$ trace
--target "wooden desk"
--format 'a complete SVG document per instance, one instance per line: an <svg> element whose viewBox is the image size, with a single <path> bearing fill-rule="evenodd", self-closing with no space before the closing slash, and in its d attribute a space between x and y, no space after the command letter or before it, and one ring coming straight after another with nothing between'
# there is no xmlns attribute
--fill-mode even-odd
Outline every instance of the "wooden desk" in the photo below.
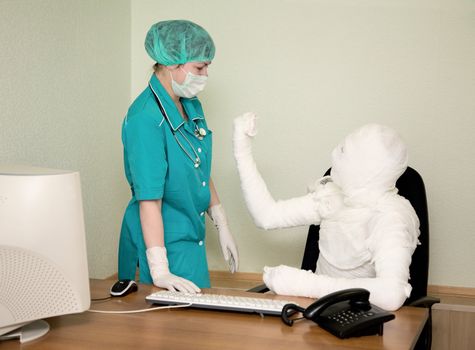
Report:
<svg viewBox="0 0 475 350"><path fill-rule="evenodd" d="M404 307L396 313L396 319L385 324L383 336L371 336L341 340L321 329L314 322L306 321L297 322L293 327L284 326L279 317L267 316L263 318L255 314L250 314L187 309L159 310L145 313L127 314L101 314L88 312L51 318L47 320L51 328L49 333L40 339L24 344L11 340L0 343L0 349L43 349L52 350L87 349L130 349L213 350L234 349L238 350L253 349L313 349L411 349L420 333L428 315L427 309ZM122 298L117 298L104 302L94 302L90 308L105 310L126 310L146 308L145 296L159 289L148 285L139 285L139 291ZM106 297L113 280L91 280L91 298ZM220 289L209 289L202 292L240 295L247 294L243 291ZM314 300L303 298L290 298L303 306L308 305ZM291 299L272 295L260 295L266 298ZM250 296L259 297L258 293Z"/></svg>

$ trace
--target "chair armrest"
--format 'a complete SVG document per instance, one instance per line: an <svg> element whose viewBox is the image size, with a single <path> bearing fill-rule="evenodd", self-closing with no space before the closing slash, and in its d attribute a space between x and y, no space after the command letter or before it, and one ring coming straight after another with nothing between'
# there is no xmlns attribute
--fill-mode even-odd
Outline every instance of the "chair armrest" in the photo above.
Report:
<svg viewBox="0 0 475 350"><path fill-rule="evenodd" d="M427 308L429 313L428 319L416 344L414 349L425 349L423 350L431 349L432 339L432 309L433 304L441 302L439 298L427 296L423 297L419 298L408 304L408 306Z"/></svg>
<svg viewBox="0 0 475 350"><path fill-rule="evenodd" d="M408 306L422 307L431 309L432 305L436 303L440 303L440 299L438 298L427 296L423 297L422 297L408 304Z"/></svg>
<svg viewBox="0 0 475 350"><path fill-rule="evenodd" d="M248 292L261 293L265 293L269 291L265 284L261 284L246 291Z"/></svg>

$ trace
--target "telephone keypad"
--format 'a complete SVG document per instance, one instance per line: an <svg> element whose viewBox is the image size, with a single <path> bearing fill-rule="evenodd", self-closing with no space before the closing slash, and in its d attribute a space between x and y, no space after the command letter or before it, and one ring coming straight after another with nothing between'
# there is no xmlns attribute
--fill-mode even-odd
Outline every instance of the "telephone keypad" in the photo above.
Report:
<svg viewBox="0 0 475 350"><path fill-rule="evenodd" d="M395 318L396 316L360 298L354 298L348 297L348 300L339 300L335 302L331 302L332 294L328 294L320 303L326 305L320 306L324 310L319 310L311 319L315 322L322 328L326 330L340 338L358 337L377 334L382 336L383 332L383 324ZM314 304L319 303L317 300Z"/></svg>
<svg viewBox="0 0 475 350"><path fill-rule="evenodd" d="M349 309L351 310L344 310L334 314L328 317L330 319L338 323L343 326L349 325L357 321L362 318L366 318L371 316L375 314L372 311L354 310Z"/></svg>

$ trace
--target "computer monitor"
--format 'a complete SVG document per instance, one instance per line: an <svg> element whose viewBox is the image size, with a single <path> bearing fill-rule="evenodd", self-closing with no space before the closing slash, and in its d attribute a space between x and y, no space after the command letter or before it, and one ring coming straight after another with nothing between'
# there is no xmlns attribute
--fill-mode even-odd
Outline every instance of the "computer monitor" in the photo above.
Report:
<svg viewBox="0 0 475 350"><path fill-rule="evenodd" d="M90 308L90 294L80 177L78 172L33 167L22 165L0 165L0 336L7 338L17 334L20 327L26 330L26 336L19 341L28 341L48 332L50 326L40 319L61 315L82 312Z"/></svg>

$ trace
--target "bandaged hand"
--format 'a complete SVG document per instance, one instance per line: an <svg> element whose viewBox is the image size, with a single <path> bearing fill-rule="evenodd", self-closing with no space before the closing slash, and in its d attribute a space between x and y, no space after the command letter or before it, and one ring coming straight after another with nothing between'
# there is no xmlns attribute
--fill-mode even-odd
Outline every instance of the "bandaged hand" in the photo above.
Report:
<svg viewBox="0 0 475 350"><path fill-rule="evenodd" d="M257 135L256 115L252 112L248 112L239 116L234 119L234 130L236 136L243 135L241 136L253 137Z"/></svg>
<svg viewBox="0 0 475 350"><path fill-rule="evenodd" d="M147 259L151 275L155 286L173 291L177 291L191 293L197 293L201 291L193 282L177 276L173 274L169 271L167 255L165 247L156 246L147 249L146 252Z"/></svg>
<svg viewBox="0 0 475 350"><path fill-rule="evenodd" d="M239 256L237 246L229 229L226 216L224 209L220 203L209 208L207 212L217 229L218 230L219 240L224 258L227 263L228 263L230 272L233 273L237 271L239 266Z"/></svg>
<svg viewBox="0 0 475 350"><path fill-rule="evenodd" d="M318 275L316 275L311 271L302 270L284 265L282 265L275 267L264 267L263 281L270 290L279 295L289 295L316 298L320 296L318 285Z"/></svg>
<svg viewBox="0 0 475 350"><path fill-rule="evenodd" d="M315 182L314 186L310 190L313 194L313 198L318 209L321 218L327 219L331 217L340 211L344 205L344 195L340 187L333 182L330 176L325 176Z"/></svg>
<svg viewBox="0 0 475 350"><path fill-rule="evenodd" d="M236 158L237 158L251 154L251 139L257 134L256 117L255 113L248 112L234 119L234 129L233 136L234 154Z"/></svg>
<svg viewBox="0 0 475 350"><path fill-rule="evenodd" d="M234 132L233 139L234 155L241 183L241 186L246 204L255 223L259 227L265 229L292 227L319 223L320 217L312 194L308 194L286 200L275 200L269 191L263 178L258 170L252 154L252 138L257 134L256 117L254 113L246 113L234 119Z"/></svg>
<svg viewBox="0 0 475 350"><path fill-rule="evenodd" d="M316 274L311 271L302 270L283 265L275 267L265 267L263 278L264 282L269 289L279 295L298 296L313 298L319 298L330 293L341 290L351 288L363 288L370 291L370 302L388 311L394 311L401 307L406 299L410 295L411 287L407 282L396 278L386 278L382 277L370 278L335 278L324 275L320 275Z"/></svg>

